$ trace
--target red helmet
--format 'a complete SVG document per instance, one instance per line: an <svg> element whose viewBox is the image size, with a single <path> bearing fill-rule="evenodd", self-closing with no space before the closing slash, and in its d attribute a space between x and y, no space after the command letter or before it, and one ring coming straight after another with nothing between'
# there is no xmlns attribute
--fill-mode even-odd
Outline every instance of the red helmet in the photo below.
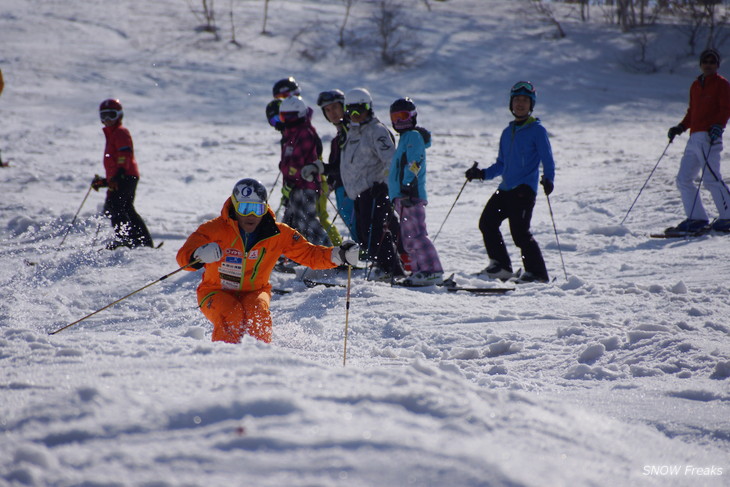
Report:
<svg viewBox="0 0 730 487"><path fill-rule="evenodd" d="M110 109L119 110L119 111L123 110L121 103L118 99L106 99L100 104L99 108L100 112L101 110Z"/></svg>
<svg viewBox="0 0 730 487"><path fill-rule="evenodd" d="M109 120L113 121L120 120L123 116L123 109L121 104L118 99L106 99L100 104L99 109L100 117L102 121Z"/></svg>

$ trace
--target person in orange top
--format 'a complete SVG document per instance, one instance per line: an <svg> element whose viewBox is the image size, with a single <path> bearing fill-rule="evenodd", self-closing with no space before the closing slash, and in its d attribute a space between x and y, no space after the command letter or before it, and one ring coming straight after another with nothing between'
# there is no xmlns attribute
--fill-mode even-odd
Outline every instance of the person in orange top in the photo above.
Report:
<svg viewBox="0 0 730 487"><path fill-rule="evenodd" d="M231 196L224 204L220 216L203 224L190 235L177 254L177 263L189 270L204 268L202 280L196 291L199 305L204 316L213 323L212 341L238 343L245 333L269 344L272 338L272 322L269 309L271 294L270 276L279 257L283 255L300 264L316 269L326 269L344 265L357 265L359 248L355 242L347 241L336 248L311 244L297 231L285 224L276 222L274 213L267 205L267 190L257 179L245 178L235 184Z"/></svg>
<svg viewBox="0 0 730 487"><path fill-rule="evenodd" d="M722 135L730 114L730 82L718 74L721 59L719 53L714 49L708 49L702 52L699 59L702 73L691 85L688 110L680 124L670 128L668 134L670 141L689 128L690 134L676 179L676 183L681 195L687 219L676 226L666 229L665 233L680 235L703 233L709 229L722 232L730 232L730 191L723 181L720 171L720 161L723 148ZM699 194L699 189L694 182L699 174L705 187L709 190L719 213L718 217L710 226L708 217Z"/></svg>
<svg viewBox="0 0 730 487"><path fill-rule="evenodd" d="M103 187L108 187L104 208L105 215L110 218L115 232L115 239L107 245L107 249L114 249L121 246L134 247L142 246L153 247L153 240L144 222L134 208L136 189L140 175L134 152L132 139L128 129L122 126L123 110L120 101L116 99L107 99L100 104L99 112L106 140L103 162L106 178L96 175L90 186L97 191Z"/></svg>

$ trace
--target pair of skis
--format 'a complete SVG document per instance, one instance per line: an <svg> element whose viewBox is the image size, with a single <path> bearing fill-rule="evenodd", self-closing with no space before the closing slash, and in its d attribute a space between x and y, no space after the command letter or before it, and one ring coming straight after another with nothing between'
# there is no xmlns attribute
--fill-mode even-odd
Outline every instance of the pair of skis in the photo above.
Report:
<svg viewBox="0 0 730 487"><path fill-rule="evenodd" d="M477 294L504 294L515 289L514 287L490 287L486 286L472 287L458 286L454 279L453 273L449 278L445 279L439 287L445 288L448 292L459 292L459 291ZM306 286L311 288L316 286L333 287L338 287L345 288L346 285L338 283L317 281L310 279L304 279L303 281ZM411 286L401 283L395 281L392 285L396 286L412 288L429 288L434 286Z"/></svg>

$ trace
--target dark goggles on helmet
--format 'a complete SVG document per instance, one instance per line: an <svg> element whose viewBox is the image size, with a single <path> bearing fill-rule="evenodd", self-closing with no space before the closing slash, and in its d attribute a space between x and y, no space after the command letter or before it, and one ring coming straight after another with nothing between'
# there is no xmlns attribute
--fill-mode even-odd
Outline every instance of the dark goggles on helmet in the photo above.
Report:
<svg viewBox="0 0 730 487"><path fill-rule="evenodd" d="M416 115L416 111L398 111L390 113L391 120L393 123L403 121L408 121Z"/></svg>
<svg viewBox="0 0 730 487"><path fill-rule="evenodd" d="M718 61L716 57L712 55L710 55L703 58L702 57L701 64L718 64Z"/></svg>
<svg viewBox="0 0 730 487"><path fill-rule="evenodd" d="M535 89L531 82L525 81L521 81L512 86L511 92L524 92L533 94L535 93Z"/></svg>
<svg viewBox="0 0 730 487"><path fill-rule="evenodd" d="M370 110L370 105L367 103L360 103L356 104L349 104L345 107L346 113L350 116L357 116L366 113Z"/></svg>
<svg viewBox="0 0 730 487"><path fill-rule="evenodd" d="M330 91L326 91L319 94L317 101L317 106L323 107L332 103L337 102L343 103L343 99L342 95L335 92Z"/></svg>
<svg viewBox="0 0 730 487"><path fill-rule="evenodd" d="M267 209L267 204L260 202L238 202L232 195L232 202L235 210L239 215L244 216L253 215L258 217L262 217L266 213Z"/></svg>
<svg viewBox="0 0 730 487"><path fill-rule="evenodd" d="M101 121L114 121L118 119L122 113L118 110L112 109L105 109L100 111L100 117Z"/></svg>

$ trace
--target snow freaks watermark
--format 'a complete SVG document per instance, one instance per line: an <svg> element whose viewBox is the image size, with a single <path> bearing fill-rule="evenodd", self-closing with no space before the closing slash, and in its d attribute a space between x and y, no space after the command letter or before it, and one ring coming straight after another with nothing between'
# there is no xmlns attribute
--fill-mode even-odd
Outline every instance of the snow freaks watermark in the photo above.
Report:
<svg viewBox="0 0 730 487"><path fill-rule="evenodd" d="M674 465L644 465L643 468L642 474L646 476L677 476L718 477L724 475L724 468L715 466Z"/></svg>

